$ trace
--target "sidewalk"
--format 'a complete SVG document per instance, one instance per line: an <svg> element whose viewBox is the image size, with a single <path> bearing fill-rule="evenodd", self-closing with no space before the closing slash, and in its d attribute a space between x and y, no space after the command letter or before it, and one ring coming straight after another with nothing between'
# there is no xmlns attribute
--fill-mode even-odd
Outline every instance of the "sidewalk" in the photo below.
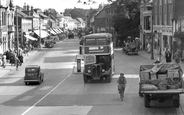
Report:
<svg viewBox="0 0 184 115"><path fill-rule="evenodd" d="M17 69L16 68L16 66L14 66L8 63L6 63L6 67L5 68L1 67L0 68L0 77L2 77L8 73L9 71ZM30 58L38 52L38 50L36 50L29 52L28 55L23 55L24 57L24 64L28 59L29 61L29 57Z"/></svg>

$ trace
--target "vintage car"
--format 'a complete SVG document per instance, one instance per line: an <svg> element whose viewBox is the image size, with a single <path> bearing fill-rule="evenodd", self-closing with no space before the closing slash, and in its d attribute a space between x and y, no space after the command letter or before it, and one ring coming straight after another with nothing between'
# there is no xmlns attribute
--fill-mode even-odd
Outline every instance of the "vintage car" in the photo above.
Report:
<svg viewBox="0 0 184 115"><path fill-rule="evenodd" d="M44 77L44 73L41 72L41 67L38 65L29 65L25 68L25 72L24 81L25 85L29 85L27 84L34 82L38 82L40 85L42 81L43 83Z"/></svg>
<svg viewBox="0 0 184 115"><path fill-rule="evenodd" d="M45 46L46 48L50 48L54 47L54 44L53 39L47 39L49 40L45 40Z"/></svg>
<svg viewBox="0 0 184 115"><path fill-rule="evenodd" d="M68 34L68 39L74 39L74 32L70 31Z"/></svg>
<svg viewBox="0 0 184 115"><path fill-rule="evenodd" d="M124 53L128 55L131 54L138 54L138 44L136 43L128 43L125 47L124 46L122 50L123 52Z"/></svg>

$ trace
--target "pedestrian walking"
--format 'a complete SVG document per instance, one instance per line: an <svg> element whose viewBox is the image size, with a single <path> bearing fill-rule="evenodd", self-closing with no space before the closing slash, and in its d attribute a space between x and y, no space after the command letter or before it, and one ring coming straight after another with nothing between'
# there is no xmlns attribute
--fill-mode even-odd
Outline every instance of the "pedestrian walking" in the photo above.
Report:
<svg viewBox="0 0 184 115"><path fill-rule="evenodd" d="M117 81L118 85L118 90L120 94L121 101L123 101L124 93L126 85L127 82L125 77L123 73L120 73L120 76Z"/></svg>
<svg viewBox="0 0 184 115"><path fill-rule="evenodd" d="M148 42L147 47L147 52L150 53L151 51L151 46Z"/></svg>
<svg viewBox="0 0 184 115"><path fill-rule="evenodd" d="M174 57L175 63L179 64L180 62L180 50L179 49L175 52Z"/></svg>
<svg viewBox="0 0 184 115"><path fill-rule="evenodd" d="M2 56L2 67L5 68L6 64L6 56L5 52Z"/></svg>
<svg viewBox="0 0 184 115"><path fill-rule="evenodd" d="M166 63L170 63L171 61L171 54L169 50L168 51L168 47L165 52L165 55Z"/></svg>

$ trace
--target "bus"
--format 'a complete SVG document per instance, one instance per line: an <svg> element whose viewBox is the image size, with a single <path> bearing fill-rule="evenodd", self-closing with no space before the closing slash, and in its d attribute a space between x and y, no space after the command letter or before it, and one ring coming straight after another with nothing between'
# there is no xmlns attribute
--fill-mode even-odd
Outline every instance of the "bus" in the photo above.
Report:
<svg viewBox="0 0 184 115"><path fill-rule="evenodd" d="M113 75L115 71L114 58L114 51L113 47L112 34L108 33L93 33L95 34L91 34L84 36L83 37L80 44L82 45L82 54L84 57L84 62L83 79L86 84L89 80L104 80L109 83L111 82L112 76Z"/></svg>

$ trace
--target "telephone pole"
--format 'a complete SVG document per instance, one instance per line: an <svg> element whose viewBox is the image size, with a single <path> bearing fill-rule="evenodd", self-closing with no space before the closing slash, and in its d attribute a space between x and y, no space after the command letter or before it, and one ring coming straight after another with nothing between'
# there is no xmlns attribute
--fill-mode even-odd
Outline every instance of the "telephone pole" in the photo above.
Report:
<svg viewBox="0 0 184 115"><path fill-rule="evenodd" d="M153 24L154 16L153 18L154 5L155 4L151 3L151 38L152 42L151 49L151 59L154 60L154 38L153 33L154 35L153 28Z"/></svg>
<svg viewBox="0 0 184 115"><path fill-rule="evenodd" d="M18 17L17 12L18 14L17 9L17 7L15 7L16 9L16 33L17 31L16 36L17 40L16 38L16 42L17 46L16 44L17 48L16 46L17 50L16 59L15 58L16 62L16 70L18 70L18 60L17 60L19 53L19 37L18 24Z"/></svg>

